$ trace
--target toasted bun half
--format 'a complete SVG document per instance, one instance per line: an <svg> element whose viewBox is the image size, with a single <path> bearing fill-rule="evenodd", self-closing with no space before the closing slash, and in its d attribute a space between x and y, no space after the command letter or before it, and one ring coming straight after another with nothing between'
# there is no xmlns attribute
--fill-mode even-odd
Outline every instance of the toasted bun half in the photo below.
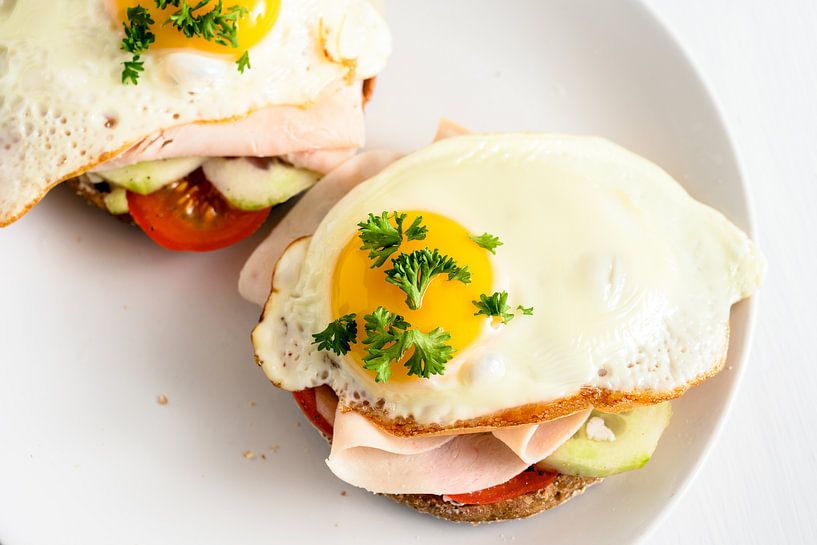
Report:
<svg viewBox="0 0 817 545"><path fill-rule="evenodd" d="M454 522L465 522L474 524L526 518L555 507L582 493L586 488L602 480L597 478L590 478L565 475L558 475L554 481L544 488L539 490L494 503L481 505L464 505L446 499L442 496L422 494L383 494L393 500L426 514L442 519Z"/></svg>

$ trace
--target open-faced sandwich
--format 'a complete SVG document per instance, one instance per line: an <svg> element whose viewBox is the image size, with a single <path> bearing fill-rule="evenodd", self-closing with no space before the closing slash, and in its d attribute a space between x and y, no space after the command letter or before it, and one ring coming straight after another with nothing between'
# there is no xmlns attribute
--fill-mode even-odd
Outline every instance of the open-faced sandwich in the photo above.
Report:
<svg viewBox="0 0 817 545"><path fill-rule="evenodd" d="M274 264L271 293L252 338L258 363L275 386L291 391L308 418L332 443L327 465L337 477L355 486L390 497L423 512L454 521L479 522L521 518L558 505L607 476L639 468L649 460L671 418L670 401L721 371L728 353L730 307L757 291L766 265L754 243L720 213L691 198L671 176L650 162L601 138L539 134L490 134L453 136L396 161L394 154L367 152L351 160L304 197L247 264L241 290L252 300L269 287L269 268Z"/></svg>
<svg viewBox="0 0 817 545"><path fill-rule="evenodd" d="M306 2L196 0L17 0L0 4L0 227L17 220L55 185L67 180L80 195L114 215L136 223L152 240L169 249L203 251L224 247L248 236L263 223L271 207L312 186L320 177L355 153L364 140L363 106L373 78L385 65L391 46L387 25L367 0L321 0Z"/></svg>

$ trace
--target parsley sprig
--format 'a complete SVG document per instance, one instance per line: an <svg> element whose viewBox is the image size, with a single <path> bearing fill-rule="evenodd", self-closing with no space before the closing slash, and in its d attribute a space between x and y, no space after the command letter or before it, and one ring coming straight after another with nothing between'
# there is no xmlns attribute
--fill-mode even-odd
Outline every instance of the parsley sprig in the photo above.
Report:
<svg viewBox="0 0 817 545"><path fill-rule="evenodd" d="M381 267L399 248L405 237L408 241L425 239L427 234L427 227L422 224L423 217L418 215L404 232L403 225L408 214L395 212L390 215L385 211L379 216L370 213L366 221L358 223L359 237L363 243L360 249L369 251L368 257L373 260L371 268ZM394 220L394 226L390 220Z"/></svg>
<svg viewBox="0 0 817 545"><path fill-rule="evenodd" d="M380 306L373 313L364 315L366 337L361 341L366 347L367 355L363 357L364 368L376 371L376 382L386 382L390 377L392 363L399 362L410 349L412 353L403 365L408 369L407 374L427 378L432 374L442 374L445 370L445 365L453 356L454 348L447 344L451 336L440 327L426 333L415 329L400 315L395 314ZM355 314L347 314L332 322L320 333L313 334L313 344L318 344L318 350L331 351L338 355L343 355L351 351L351 344L357 343L357 323Z"/></svg>
<svg viewBox="0 0 817 545"><path fill-rule="evenodd" d="M479 301L475 300L471 302L477 309L475 316L485 315L486 316L499 318L502 323L506 324L512 320L515 316L507 302L508 298L508 294L505 290L501 292L495 292L491 295L481 294ZM533 307L525 307L520 305L515 309L524 315L533 315Z"/></svg>
<svg viewBox="0 0 817 545"><path fill-rule="evenodd" d="M478 245L496 255L496 248L503 245L504 243L500 241L499 237L486 232L481 235L469 235L469 238Z"/></svg>
<svg viewBox="0 0 817 545"><path fill-rule="evenodd" d="M318 345L318 350L324 350L331 351L338 355L344 355L351 350L351 344L357 342L357 323L355 314L347 314L330 323L323 331L312 335L314 340L313 343Z"/></svg>
<svg viewBox="0 0 817 545"><path fill-rule="evenodd" d="M471 274L467 266L461 268L452 257L438 253L437 249L431 250L424 248L410 253L411 254L402 253L396 258L392 260L392 268L386 271L386 281L398 287L407 294L406 303L410 309L415 310L421 306L424 293L435 276L446 273L448 280L454 280L467 284L471 282Z"/></svg>
<svg viewBox="0 0 817 545"><path fill-rule="evenodd" d="M201 0L193 5L186 0L153 0L156 7L162 9L169 7L178 8L163 22L164 26L170 25L188 38L199 37L218 44L238 49L238 21L249 14L247 7L235 5L225 9L222 0L218 0L210 11L205 9L212 0ZM131 60L123 62L122 83L135 85L144 69L144 62L140 57L155 41L155 34L151 31L155 22L145 7L138 5L127 9L127 22L123 22L125 36L122 41L121 49L132 54ZM242 74L250 66L249 54L246 50L236 62L237 68Z"/></svg>
<svg viewBox="0 0 817 545"><path fill-rule="evenodd" d="M151 44L155 42L155 36L150 29L155 22L147 10L143 6L129 7L126 11L128 22L123 24L125 35L120 48L132 54L131 60L123 62L122 84L130 83L137 84L140 73L144 71L144 63L141 59L141 54L149 48Z"/></svg>
<svg viewBox="0 0 817 545"><path fill-rule="evenodd" d="M375 382L386 382L392 374L391 366L393 362L399 362L409 350L413 351L404 364L408 370L407 374L427 378L432 374L444 374L445 365L453 356L454 348L447 344L451 336L440 327L428 332L411 329L411 325L402 316L395 314L380 306L372 313L364 316L367 337L362 341L367 347L367 355L363 358L364 368L376 371Z"/></svg>

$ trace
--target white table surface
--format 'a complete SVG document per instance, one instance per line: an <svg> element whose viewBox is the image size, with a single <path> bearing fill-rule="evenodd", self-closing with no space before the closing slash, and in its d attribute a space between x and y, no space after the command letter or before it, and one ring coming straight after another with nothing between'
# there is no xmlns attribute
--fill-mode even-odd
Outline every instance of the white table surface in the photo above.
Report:
<svg viewBox="0 0 817 545"><path fill-rule="evenodd" d="M759 321L749 366L728 421L708 460L690 489L667 519L646 541L650 544L817 544L817 423L811 414L817 394L817 352L808 341L817 337L817 185L817 3L812 0L646 0L677 38L710 88L733 138L754 203L759 242L769 261L768 275L760 297Z"/></svg>

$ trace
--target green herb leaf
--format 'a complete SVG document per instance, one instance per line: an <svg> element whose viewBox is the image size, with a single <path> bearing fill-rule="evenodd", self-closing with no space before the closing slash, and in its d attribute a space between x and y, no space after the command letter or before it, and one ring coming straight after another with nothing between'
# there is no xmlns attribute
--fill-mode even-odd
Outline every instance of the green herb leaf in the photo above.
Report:
<svg viewBox="0 0 817 545"><path fill-rule="evenodd" d="M481 294L479 301L471 301L478 311L473 315L477 316L482 315L500 318L502 322L507 324L516 316L511 312L511 308L507 303L508 293L504 291L500 292L495 292L491 295ZM515 309L524 315L533 315L533 307L525 307L519 304Z"/></svg>
<svg viewBox="0 0 817 545"><path fill-rule="evenodd" d="M427 378L432 374L443 374L445 370L445 365L453 356L455 349L446 343L450 340L451 335L439 327L427 333L412 329L407 332L404 344L414 346L414 351L405 364L408 369L408 374Z"/></svg>
<svg viewBox="0 0 817 545"><path fill-rule="evenodd" d="M128 20L123 26L125 35L120 46L122 50L132 54L131 60L123 62L122 84L137 84L140 75L144 70L144 63L140 58L140 54L149 48L151 44L155 42L155 35L150 30L154 22L148 11L143 6L129 7L126 12Z"/></svg>
<svg viewBox="0 0 817 545"><path fill-rule="evenodd" d="M365 329L367 336L362 342L366 345L368 355L363 358L364 368L376 371L376 382L385 382L391 377L391 361L400 361L406 349L404 333L410 326L401 315L394 314L380 305L372 314L364 315Z"/></svg>
<svg viewBox="0 0 817 545"><path fill-rule="evenodd" d="M421 306L424 293L435 276L442 274L447 274L449 280L456 280L466 284L470 282L470 272L467 267L459 267L453 258L439 253L437 249L432 251L426 248L408 254L402 253L396 258L392 260L392 268L386 271L386 281L398 287L407 294L406 303L410 309L415 310Z"/></svg>
<svg viewBox="0 0 817 545"><path fill-rule="evenodd" d="M343 355L347 353L351 350L351 343L355 343L357 338L357 326L355 314L347 314L330 323L323 331L312 335L314 340L313 343L318 345L318 350L326 350L331 351L338 355Z"/></svg>
<svg viewBox="0 0 817 545"><path fill-rule="evenodd" d="M360 249L369 251L368 257L374 261L370 268L381 267L399 248L404 239L403 223L407 215L395 212L390 216L388 212L383 211L379 217L370 213L366 221L358 223L359 237L363 243ZM406 240L425 240L428 229L422 223L422 216L417 216L405 232ZM394 226L390 220L394 219Z"/></svg>
<svg viewBox="0 0 817 545"><path fill-rule="evenodd" d="M243 74L246 69L251 69L252 67L250 62L249 53L248 51L244 51L240 58L236 61L237 67L239 72Z"/></svg>
<svg viewBox="0 0 817 545"><path fill-rule="evenodd" d="M490 234L486 232L481 235L469 235L469 238L481 247L489 251L493 254L496 254L496 248L504 244L500 241L499 237Z"/></svg>
<svg viewBox="0 0 817 545"><path fill-rule="evenodd" d="M445 363L453 357L454 349L446 342L451 339L449 334L440 328L424 333L410 328L410 324L401 316L393 313L381 306L372 313L364 316L365 328L367 335L363 342L367 347L367 354L364 358L364 368L376 371L375 382L385 382L391 377L391 364L400 361L408 350L413 350L405 364L408 374L427 378L432 374L442 374L445 370Z"/></svg>
<svg viewBox="0 0 817 545"><path fill-rule="evenodd" d="M533 315L534 307L525 307L521 305L520 304L517 308L518 312L519 311L524 315L529 315L527 316Z"/></svg>
<svg viewBox="0 0 817 545"><path fill-rule="evenodd" d="M489 296L481 293L479 302L475 300L471 302L479 311L474 314L476 316L483 315L491 317L497 317L501 319L502 323L507 323L514 318L514 314L510 312L510 307L507 303L508 293L504 291L500 292L495 292Z"/></svg>
<svg viewBox="0 0 817 545"><path fill-rule="evenodd" d="M137 85L140 74L144 71L144 62L141 60L139 55L134 55L131 61L122 62L124 67L121 75L123 84L130 84Z"/></svg>
<svg viewBox="0 0 817 545"><path fill-rule="evenodd" d="M426 226L422 224L423 216L417 216L409 227L405 232L406 238L408 241L421 240L425 240L428 230ZM399 229L402 230L402 222L406 215L407 214L402 214L397 221ZM397 218L397 213L394 214Z"/></svg>

